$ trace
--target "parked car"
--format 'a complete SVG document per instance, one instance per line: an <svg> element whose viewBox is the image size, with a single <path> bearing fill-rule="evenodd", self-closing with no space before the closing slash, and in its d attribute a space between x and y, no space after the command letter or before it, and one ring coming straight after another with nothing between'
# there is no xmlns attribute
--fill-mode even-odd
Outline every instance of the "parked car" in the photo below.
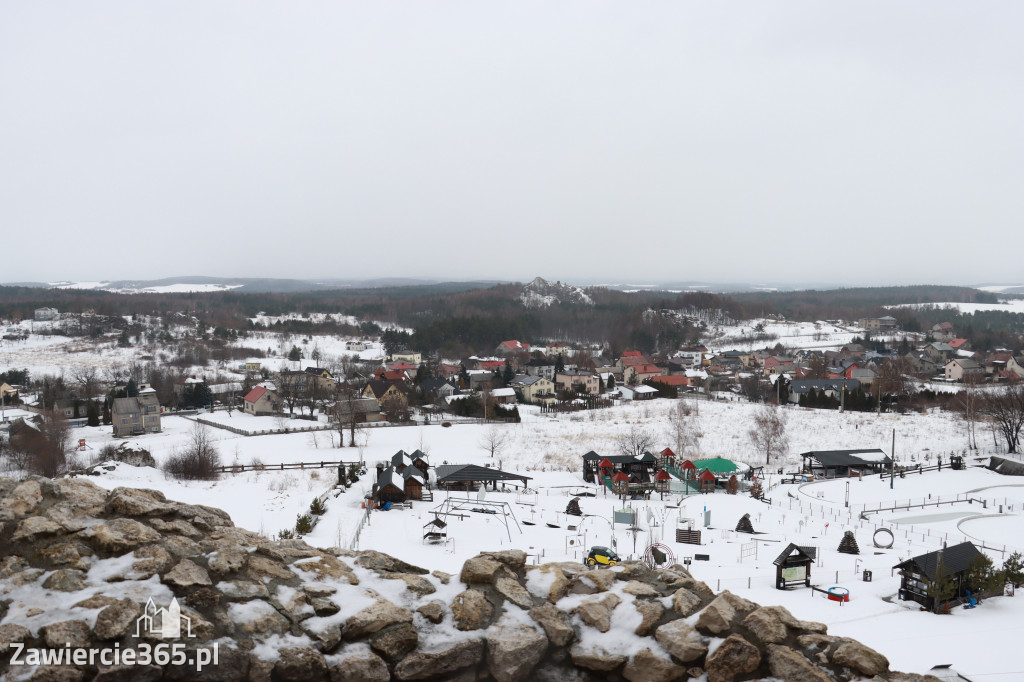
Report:
<svg viewBox="0 0 1024 682"><path fill-rule="evenodd" d="M588 567L603 566L613 566L621 561L620 557L612 550L603 546L593 546L584 562Z"/></svg>

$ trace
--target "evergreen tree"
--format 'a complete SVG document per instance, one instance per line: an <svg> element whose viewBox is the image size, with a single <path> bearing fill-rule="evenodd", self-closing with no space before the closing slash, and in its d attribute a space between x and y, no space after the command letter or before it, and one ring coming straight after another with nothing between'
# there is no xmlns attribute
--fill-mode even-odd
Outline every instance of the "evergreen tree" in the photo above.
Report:
<svg viewBox="0 0 1024 682"><path fill-rule="evenodd" d="M105 425L111 425L112 423L111 404L109 399L105 399L103 404L102 415L102 423Z"/></svg>
<svg viewBox="0 0 1024 682"><path fill-rule="evenodd" d="M202 407L212 406L213 400L212 391L206 383L196 385L194 396L195 405Z"/></svg>
<svg viewBox="0 0 1024 682"><path fill-rule="evenodd" d="M609 391L615 389L616 385L615 378L613 374L610 374L609 377L607 387Z"/></svg>
<svg viewBox="0 0 1024 682"><path fill-rule="evenodd" d="M565 368L565 364L564 359L562 354L558 354L555 362L555 366L554 370L556 374L559 373L564 372Z"/></svg>
<svg viewBox="0 0 1024 682"><path fill-rule="evenodd" d="M99 409L95 401L89 400L87 407L87 426L97 427L100 426L100 416Z"/></svg>
<svg viewBox="0 0 1024 682"><path fill-rule="evenodd" d="M290 351L288 356L288 360L294 362L299 362L302 357L301 351L298 347L293 345L292 349Z"/></svg>
<svg viewBox="0 0 1024 682"><path fill-rule="evenodd" d="M1014 552L1004 561L1003 568L1003 572L1005 579L1016 587L1020 585L1024 580L1024 559L1020 552Z"/></svg>
<svg viewBox="0 0 1024 682"><path fill-rule="evenodd" d="M502 377L503 384L506 388L511 384L514 378L514 373L512 369L510 361L506 358L505 368Z"/></svg>
<svg viewBox="0 0 1024 682"><path fill-rule="evenodd" d="M139 393L138 386L134 379L135 378L130 378L126 386L125 393L126 391L126 397L138 397Z"/></svg>
<svg viewBox="0 0 1024 682"><path fill-rule="evenodd" d="M944 563L939 563L936 570L933 580L929 584L927 588L927 594L934 600L933 611L936 613L948 613L948 601L956 596L956 592L957 588L951 573Z"/></svg>

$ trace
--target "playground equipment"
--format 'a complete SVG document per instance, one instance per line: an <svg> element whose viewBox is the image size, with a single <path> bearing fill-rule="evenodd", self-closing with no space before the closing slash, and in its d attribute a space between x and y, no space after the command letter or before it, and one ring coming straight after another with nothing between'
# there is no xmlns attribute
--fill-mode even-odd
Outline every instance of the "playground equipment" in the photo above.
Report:
<svg viewBox="0 0 1024 682"><path fill-rule="evenodd" d="M894 544L894 535L890 529L882 527L876 530L873 535L873 543L876 548L885 549L891 549ZM886 537L888 541L886 542Z"/></svg>
<svg viewBox="0 0 1024 682"><path fill-rule="evenodd" d="M651 543L645 550L642 560L645 565L653 570L665 566L670 566L676 563L676 558L671 548L664 544L660 543Z"/></svg>
<svg viewBox="0 0 1024 682"><path fill-rule="evenodd" d="M824 594L828 600L839 602L841 604L849 601L850 597L850 591L846 588L838 586L833 586L825 589L812 585L811 587L812 593L819 592Z"/></svg>

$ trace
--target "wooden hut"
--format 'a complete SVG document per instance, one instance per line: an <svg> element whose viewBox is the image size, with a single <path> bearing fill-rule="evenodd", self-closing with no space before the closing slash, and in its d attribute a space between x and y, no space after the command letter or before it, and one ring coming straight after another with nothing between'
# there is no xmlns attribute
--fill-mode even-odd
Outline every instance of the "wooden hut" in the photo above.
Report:
<svg viewBox="0 0 1024 682"><path fill-rule="evenodd" d="M401 474L394 469L394 467L390 467L386 469L378 469L378 474L375 486L374 497L380 504L391 502L395 503L404 502L406 498L405 487L405 482Z"/></svg>
<svg viewBox="0 0 1024 682"><path fill-rule="evenodd" d="M953 585L953 600L965 596L965 592L970 586L966 584L965 575L971 562L982 553L970 542L964 542L946 548L914 557L894 566L900 570L901 584L898 594L899 599L916 602L930 610L935 609L935 599L928 594L929 588L940 576L939 565L943 566Z"/></svg>
<svg viewBox="0 0 1024 682"><path fill-rule="evenodd" d="M811 569L816 557L816 551L815 547L799 546L791 542L773 562L777 568L776 579L776 588L782 590L786 589L790 586L801 584L810 588Z"/></svg>
<svg viewBox="0 0 1024 682"><path fill-rule="evenodd" d="M429 480L429 460L427 454L418 449L409 455L409 456L412 461L412 465L419 469L423 475L424 481Z"/></svg>
<svg viewBox="0 0 1024 682"><path fill-rule="evenodd" d="M404 469L401 474L404 481L404 489L406 500L423 500L424 479L421 471L416 466L409 466Z"/></svg>

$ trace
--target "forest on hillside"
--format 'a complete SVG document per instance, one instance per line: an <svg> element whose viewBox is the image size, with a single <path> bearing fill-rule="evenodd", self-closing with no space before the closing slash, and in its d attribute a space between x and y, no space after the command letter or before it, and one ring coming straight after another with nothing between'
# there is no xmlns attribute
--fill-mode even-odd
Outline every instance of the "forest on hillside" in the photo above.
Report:
<svg viewBox="0 0 1024 682"><path fill-rule="evenodd" d="M949 301L994 302L995 295L963 287L932 286L857 288L822 291L764 292L721 295L705 292L674 293L650 291L628 293L595 286L584 290L594 304L555 304L545 307L526 308L519 299L524 285L516 283L472 287L466 283L282 293L243 293L232 291L205 293L149 293L123 294L91 290L0 287L0 318L7 320L31 319L35 308L51 306L68 313L89 313L109 317L148 315L166 320L185 317L215 328L240 331L258 329L253 317L296 315L274 323L272 330L309 334L371 335L391 326L413 330L407 342L418 350L458 355L488 351L504 339L516 338L535 345L554 340L606 346L614 353L629 347L653 354L699 340L707 319L741 320L770 315L789 320L856 319L867 316L894 315L904 331L926 331L937 321L951 321L963 337L971 336L976 348L1017 345L1024 330L1024 315L1000 311L968 315L934 306L890 309L885 306L903 303L927 304ZM340 318L314 322L309 316L315 313L338 314L354 317L354 324Z"/></svg>

